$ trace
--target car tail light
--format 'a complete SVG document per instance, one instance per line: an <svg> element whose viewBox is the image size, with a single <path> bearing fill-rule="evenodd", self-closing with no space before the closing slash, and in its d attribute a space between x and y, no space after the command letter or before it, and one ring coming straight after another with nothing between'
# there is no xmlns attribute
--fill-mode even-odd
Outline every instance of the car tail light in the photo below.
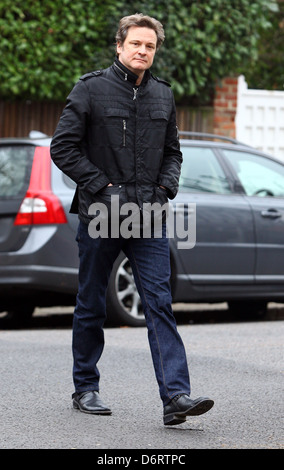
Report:
<svg viewBox="0 0 284 470"><path fill-rule="evenodd" d="M14 223L16 225L55 224L67 223L66 215L60 201L51 189L51 161L48 147L36 147L35 150L30 180L29 187L23 200Z"/></svg>

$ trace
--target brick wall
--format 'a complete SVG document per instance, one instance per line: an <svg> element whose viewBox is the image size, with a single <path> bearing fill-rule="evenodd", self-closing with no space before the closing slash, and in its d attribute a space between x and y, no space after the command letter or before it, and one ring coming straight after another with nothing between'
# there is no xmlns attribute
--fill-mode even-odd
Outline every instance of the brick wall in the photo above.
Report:
<svg viewBox="0 0 284 470"><path fill-rule="evenodd" d="M215 89L214 110L213 125L214 129L214 133L228 137L235 138L236 136L236 132L235 119L237 108L238 81L238 77L225 77L221 82L217 84Z"/></svg>

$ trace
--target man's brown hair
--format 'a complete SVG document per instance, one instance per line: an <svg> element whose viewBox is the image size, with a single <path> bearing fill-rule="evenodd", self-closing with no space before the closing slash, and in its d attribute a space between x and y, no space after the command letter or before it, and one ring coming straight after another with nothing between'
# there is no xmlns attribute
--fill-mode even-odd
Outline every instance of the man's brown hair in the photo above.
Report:
<svg viewBox="0 0 284 470"><path fill-rule="evenodd" d="M128 29L133 26L143 27L147 27L154 30L156 33L157 38L157 42L156 46L158 50L160 46L161 46L165 38L163 26L159 21L152 17L145 15L141 13L136 13L136 14L128 16L123 17L120 21L118 30L116 34L116 40L121 46L125 40L128 33Z"/></svg>

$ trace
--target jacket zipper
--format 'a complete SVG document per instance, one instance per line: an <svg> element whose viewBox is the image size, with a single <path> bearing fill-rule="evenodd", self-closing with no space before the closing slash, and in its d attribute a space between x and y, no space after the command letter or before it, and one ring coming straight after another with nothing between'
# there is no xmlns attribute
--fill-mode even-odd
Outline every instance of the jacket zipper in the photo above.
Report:
<svg viewBox="0 0 284 470"><path fill-rule="evenodd" d="M136 100L138 89L139 88L133 88L134 95L133 96L133 100Z"/></svg>
<svg viewBox="0 0 284 470"><path fill-rule="evenodd" d="M126 145L126 131L127 127L126 124L126 120L123 120L123 147L127 146Z"/></svg>

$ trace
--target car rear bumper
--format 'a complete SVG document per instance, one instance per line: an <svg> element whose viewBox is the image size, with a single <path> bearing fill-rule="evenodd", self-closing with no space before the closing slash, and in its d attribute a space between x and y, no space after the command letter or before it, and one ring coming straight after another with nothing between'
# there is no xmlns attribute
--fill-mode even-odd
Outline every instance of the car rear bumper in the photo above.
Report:
<svg viewBox="0 0 284 470"><path fill-rule="evenodd" d="M18 251L8 252L0 252L0 304L2 299L13 296L18 297L26 293L37 292L51 292L74 295L77 291L78 265L78 254L77 249L73 235L67 225L61 226L51 226L33 227L30 231L28 236L24 244Z"/></svg>
<svg viewBox="0 0 284 470"><path fill-rule="evenodd" d="M23 266L17 265L0 267L0 294L5 295L12 289L14 293L17 288L32 290L46 290L58 292L74 294L77 290L78 269L76 268L59 267L51 266L28 265Z"/></svg>

